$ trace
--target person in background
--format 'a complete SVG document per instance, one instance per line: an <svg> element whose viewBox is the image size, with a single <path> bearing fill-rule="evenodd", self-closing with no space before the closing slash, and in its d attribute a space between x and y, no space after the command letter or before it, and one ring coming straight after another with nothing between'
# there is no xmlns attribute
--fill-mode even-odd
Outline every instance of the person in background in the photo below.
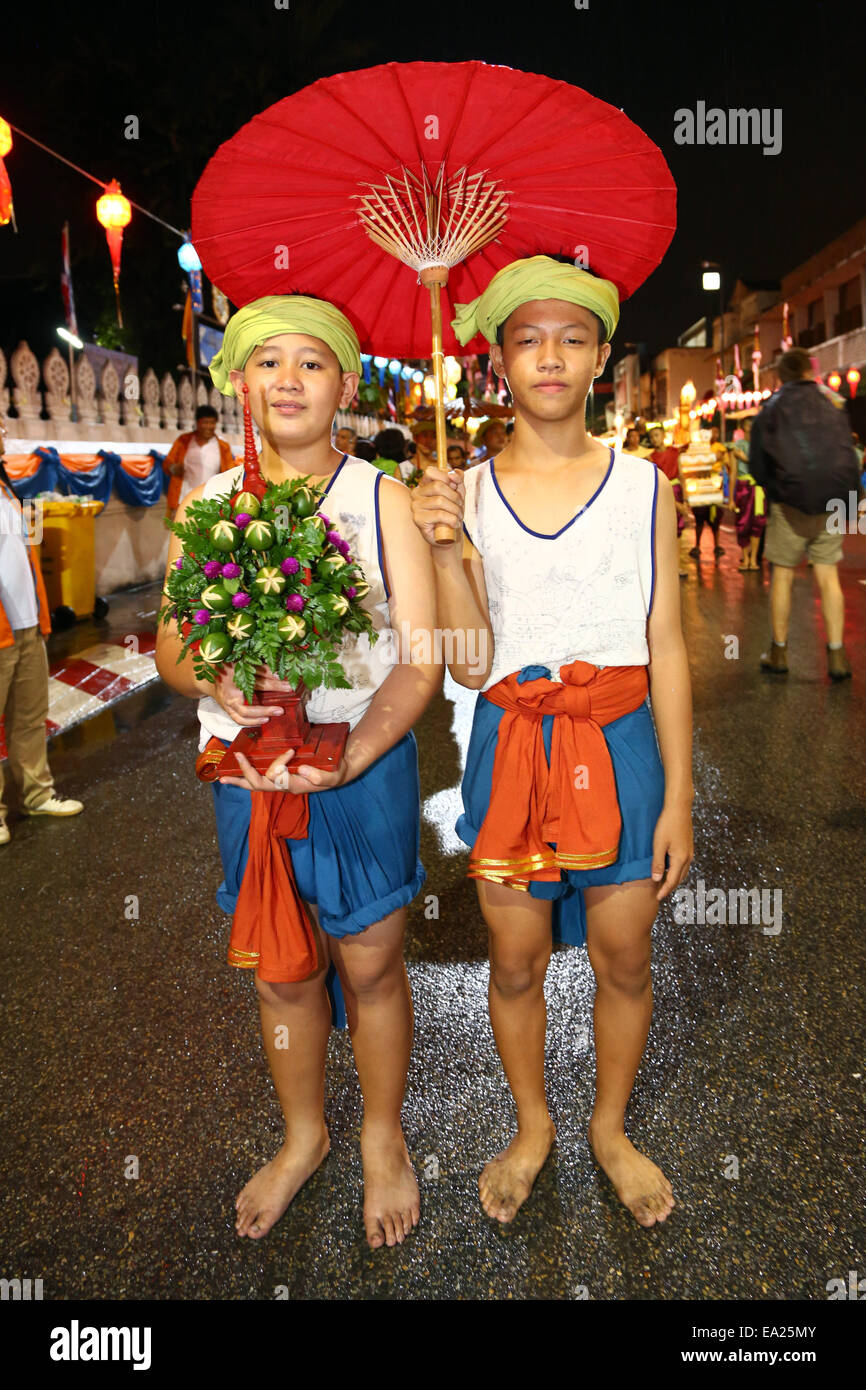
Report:
<svg viewBox="0 0 866 1390"><path fill-rule="evenodd" d="M410 426L412 436L415 446L415 455L413 461L416 469L422 474L427 467L436 465L436 433L434 420L414 420Z"/></svg>
<svg viewBox="0 0 866 1390"><path fill-rule="evenodd" d="M496 456L503 451L507 442L507 436L505 422L498 418L492 418L482 423L477 432L475 439L476 445L482 449L472 460L473 464L481 463Z"/></svg>
<svg viewBox="0 0 866 1390"><path fill-rule="evenodd" d="M640 430L636 427L629 427L626 432L622 447L624 452L635 454L640 454Z"/></svg>
<svg viewBox="0 0 866 1390"><path fill-rule="evenodd" d="M447 448L447 459L449 469L456 469L464 472L468 465L467 460L467 453L462 440L455 438L449 438Z"/></svg>
<svg viewBox="0 0 866 1390"><path fill-rule="evenodd" d="M372 462L385 473L399 481L404 481L404 474L401 466L405 460L405 439L401 430L395 427L389 427L382 430L374 436L373 445L376 451Z"/></svg>
<svg viewBox="0 0 866 1390"><path fill-rule="evenodd" d="M196 427L194 431L182 434L176 439L163 463L163 469L171 478L167 494L167 512L172 521L180 502L191 490L202 485L215 475L236 465L228 441L216 437L218 414L212 406L204 405L196 410Z"/></svg>
<svg viewBox="0 0 866 1390"><path fill-rule="evenodd" d="M358 436L355 430L349 427L341 427L336 430L334 441L334 446L338 452L346 454L350 456L355 456L355 450Z"/></svg>
<svg viewBox="0 0 866 1390"><path fill-rule="evenodd" d="M376 450L373 444L370 440L366 439L358 439L354 447L354 456L368 462L373 462L376 457Z"/></svg>
<svg viewBox="0 0 866 1390"><path fill-rule="evenodd" d="M719 542L719 533L725 504L709 504L691 507L695 521L695 545L688 553L696 559L700 557L700 542L705 525L709 525L713 537L715 557L724 554L724 549ZM716 427L712 427L709 446L716 456L717 464L725 474L727 465L727 447L720 442L720 430Z"/></svg>
<svg viewBox="0 0 866 1390"><path fill-rule="evenodd" d="M5 443L5 422L0 415L0 716L4 716L9 769L18 785L23 815L69 817L84 810L81 801L57 797L47 758L46 723L49 709L48 664L45 640L51 632L49 608L37 551L27 536L22 507L14 493L3 462ZM0 846L10 841L3 796L4 768L0 761Z"/></svg>
<svg viewBox="0 0 866 1390"><path fill-rule="evenodd" d="M766 525L766 495L763 488L758 485L749 470L749 449L752 425L751 417L744 420L744 439L734 441L730 448L729 479L729 492L730 504L734 512L737 537L741 550L741 561L738 568L742 571L761 569L757 559L758 547Z"/></svg>
<svg viewBox="0 0 866 1390"><path fill-rule="evenodd" d="M664 442L664 429L660 426L655 426L649 430L649 450L646 455L653 461L664 475L672 482L679 480L679 457L681 449L675 445L666 446Z"/></svg>
<svg viewBox="0 0 866 1390"><path fill-rule="evenodd" d="M845 602L837 571L843 556L842 532L830 526L828 508L834 499L846 499L850 491L858 489L859 467L845 415L845 404L818 387L809 355L803 348L791 348L773 365L782 386L761 407L752 427L748 467L757 484L765 487L770 506L764 551L772 566L770 593L772 632L770 649L761 655L760 668L767 673L787 675L787 646L794 574L805 553L809 558L819 593L826 637L828 675L833 682L850 678L853 673L844 648Z"/></svg>

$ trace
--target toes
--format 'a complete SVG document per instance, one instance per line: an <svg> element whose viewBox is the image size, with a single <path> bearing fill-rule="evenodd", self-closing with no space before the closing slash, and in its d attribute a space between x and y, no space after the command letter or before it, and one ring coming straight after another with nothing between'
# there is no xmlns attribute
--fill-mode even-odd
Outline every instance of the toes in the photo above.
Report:
<svg viewBox="0 0 866 1390"><path fill-rule="evenodd" d="M385 1243L385 1236L380 1222L376 1221L374 1222L369 1222L366 1227L367 1240L370 1247L374 1249L379 1248Z"/></svg>

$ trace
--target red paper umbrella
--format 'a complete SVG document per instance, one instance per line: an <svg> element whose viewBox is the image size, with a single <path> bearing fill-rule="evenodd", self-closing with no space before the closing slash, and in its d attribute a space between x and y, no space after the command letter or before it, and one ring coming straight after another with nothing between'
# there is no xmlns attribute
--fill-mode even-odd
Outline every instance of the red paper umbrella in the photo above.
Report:
<svg viewBox="0 0 866 1390"><path fill-rule="evenodd" d="M295 289L328 298L350 314L365 349L387 356L429 356L431 323L429 299L418 293L418 266L382 255L358 212L379 209L382 224L417 243L418 261L441 265L429 243L425 216L431 194L440 223L431 232L447 243L449 226L460 260L449 264L443 344L446 352L463 354L487 349L480 337L460 348L450 328L454 302L468 302L484 289L494 272L515 259L541 252L564 253L616 284L623 299L659 264L675 229L675 185L661 152L620 110L565 82L479 62L391 64L321 79L256 116L215 153L192 198L192 238L209 278L236 304ZM472 250L470 234L480 226L497 238Z"/></svg>
<svg viewBox="0 0 866 1390"><path fill-rule="evenodd" d="M437 458L446 465L443 354L485 349L481 336L459 348L450 326L454 305L478 296L496 271L513 260L538 253L568 253L580 265L613 281L624 299L656 268L675 228L675 185L660 151L621 111L560 80L474 62L390 64L320 80L259 114L215 153L192 198L192 238L208 276L236 304L294 289L327 298L349 313L365 349L389 356L432 356L436 393ZM437 528L436 539L451 540L449 528ZM443 328L440 294L444 289L447 303ZM429 297L417 294L419 282L429 288Z"/></svg>

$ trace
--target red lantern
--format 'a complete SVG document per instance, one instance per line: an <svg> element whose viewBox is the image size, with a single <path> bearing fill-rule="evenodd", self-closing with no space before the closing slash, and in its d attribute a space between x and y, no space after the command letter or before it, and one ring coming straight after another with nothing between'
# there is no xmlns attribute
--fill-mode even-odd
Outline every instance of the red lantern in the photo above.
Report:
<svg viewBox="0 0 866 1390"><path fill-rule="evenodd" d="M6 225L11 221L14 225L14 209L12 197L11 185L4 162L5 157L11 151L13 143L11 130L9 124L0 116L0 226Z"/></svg>
<svg viewBox="0 0 866 1390"><path fill-rule="evenodd" d="M11 186L4 162L0 157L0 226L6 226L11 220L14 225L14 211Z"/></svg>
<svg viewBox="0 0 866 1390"><path fill-rule="evenodd" d="M841 378L838 372L835 371L830 373L827 379L827 383L832 390L837 391L841 388Z"/></svg>
<svg viewBox="0 0 866 1390"><path fill-rule="evenodd" d="M98 220L105 229L111 259L117 307L118 324L122 327L122 320L119 297L119 282L123 229L129 224L132 215L130 203L121 192L118 182L114 179L106 188L105 193L97 200L96 211Z"/></svg>
<svg viewBox="0 0 866 1390"><path fill-rule="evenodd" d="M856 397L861 375L859 371L856 367L852 367L847 372L846 377L849 387L851 398Z"/></svg>

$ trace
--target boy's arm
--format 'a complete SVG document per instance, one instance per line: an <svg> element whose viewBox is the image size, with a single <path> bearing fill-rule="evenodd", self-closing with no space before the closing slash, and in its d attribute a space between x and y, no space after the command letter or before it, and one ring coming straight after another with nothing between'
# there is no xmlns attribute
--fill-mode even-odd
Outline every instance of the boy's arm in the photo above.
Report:
<svg viewBox="0 0 866 1390"><path fill-rule="evenodd" d="M412 495L412 511L416 527L430 547L435 578L438 622L447 637L448 669L456 683L470 689L481 689L492 669L494 646L481 556L463 532L465 485L462 474L457 470L446 473L432 466ZM454 529L455 539L450 545L435 545L434 526L443 521Z"/></svg>
<svg viewBox="0 0 866 1390"><path fill-rule="evenodd" d="M689 669L681 622L674 498L669 481L659 475L655 536L655 590L648 628L650 697L665 776L664 804L654 837L653 878L660 882L659 901L684 879L693 856L691 809L694 797L692 774L692 701ZM665 854L671 859L665 874Z"/></svg>
<svg viewBox="0 0 866 1390"><path fill-rule="evenodd" d="M444 665L436 659L435 629L436 621L435 592L429 550L411 520L411 492L400 482L385 476L380 485L380 513L384 558L390 590L389 608L391 625L397 640L398 660L370 702L369 707L348 738L345 753L346 774L343 780L350 782L399 741L410 730L441 685ZM319 780L311 773L313 783Z"/></svg>

